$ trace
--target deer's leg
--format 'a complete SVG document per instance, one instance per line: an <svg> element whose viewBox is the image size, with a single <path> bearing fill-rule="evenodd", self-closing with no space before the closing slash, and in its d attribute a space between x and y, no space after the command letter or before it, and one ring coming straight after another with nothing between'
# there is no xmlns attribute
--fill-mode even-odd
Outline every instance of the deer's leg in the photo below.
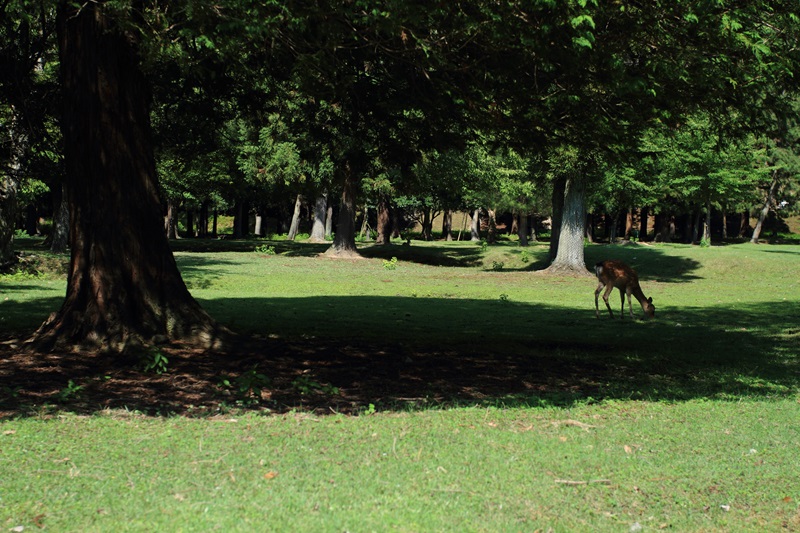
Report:
<svg viewBox="0 0 800 533"><path fill-rule="evenodd" d="M629 289L627 292L628 303L629 305L629 310L630 316L633 320L634 316L632 305L631 291ZM623 310L624 308L624 303L623 305Z"/></svg>
<svg viewBox="0 0 800 533"><path fill-rule="evenodd" d="M611 308L608 301L610 293L611 293L614 287L613 283L609 285L607 285L604 293L602 297L610 315L612 319L614 318L612 309Z"/></svg>
<svg viewBox="0 0 800 533"><path fill-rule="evenodd" d="M621 307L621 311L620 315L621 319L624 319L624 313L625 295L626 293L625 289L621 288L620 287Z"/></svg>
<svg viewBox="0 0 800 533"><path fill-rule="evenodd" d="M599 295L601 291L604 287L604 285L601 281L595 291L596 316L598 319L600 315L599 312Z"/></svg>

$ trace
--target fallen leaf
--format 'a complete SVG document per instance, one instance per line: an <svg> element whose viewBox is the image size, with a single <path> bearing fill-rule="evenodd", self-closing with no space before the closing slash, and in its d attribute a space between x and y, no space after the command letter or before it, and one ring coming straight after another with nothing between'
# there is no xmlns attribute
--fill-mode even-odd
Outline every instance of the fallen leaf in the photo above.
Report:
<svg viewBox="0 0 800 533"><path fill-rule="evenodd" d="M626 454L632 454L633 452L632 448L630 446L626 445L624 445L624 450Z"/></svg>
<svg viewBox="0 0 800 533"><path fill-rule="evenodd" d="M3 433L3 435L13 435L17 432L14 430L8 430Z"/></svg>
<svg viewBox="0 0 800 533"><path fill-rule="evenodd" d="M730 511L731 508L730 505L723 504L719 506L722 510L727 512Z"/></svg>
<svg viewBox="0 0 800 533"><path fill-rule="evenodd" d="M43 522L46 515L42 514L41 514L39 515L38 515L33 518L33 522L35 526L41 529L44 528L44 522Z"/></svg>
<svg viewBox="0 0 800 533"><path fill-rule="evenodd" d="M792 500L792 498L788 496L786 497L784 497L783 500L786 503L790 503Z"/></svg>
<svg viewBox="0 0 800 533"><path fill-rule="evenodd" d="M266 473L265 472L264 477L265 479L269 480L273 479L278 476L278 473L273 471L270 471Z"/></svg>

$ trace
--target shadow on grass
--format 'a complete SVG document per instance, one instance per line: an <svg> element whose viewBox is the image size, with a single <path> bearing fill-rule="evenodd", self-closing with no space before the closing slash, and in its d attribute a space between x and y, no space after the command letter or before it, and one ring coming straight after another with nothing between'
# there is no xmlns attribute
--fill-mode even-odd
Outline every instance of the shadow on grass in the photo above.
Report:
<svg viewBox="0 0 800 533"><path fill-rule="evenodd" d="M214 316L246 333L223 350L198 351L174 345L162 349L169 360L165 374L142 373L137 358L88 353L21 354L6 341L0 345L0 417L39 416L44 408L91 414L106 408L123 408L150 414L213 414L236 408L284 412L296 409L326 413L360 413L371 404L378 410L428 409L461 405L569 407L578 403L613 400L683 401L698 398L730 399L775 398L796 395L800 389L800 303L783 301L751 305L745 308L711 307L680 309L680 316L663 315L655 322L596 319L592 309L578 311L547 305L497 301L359 296L291 299L259 298L210 300L203 303ZM36 304L46 308L54 302L49 299Z"/></svg>

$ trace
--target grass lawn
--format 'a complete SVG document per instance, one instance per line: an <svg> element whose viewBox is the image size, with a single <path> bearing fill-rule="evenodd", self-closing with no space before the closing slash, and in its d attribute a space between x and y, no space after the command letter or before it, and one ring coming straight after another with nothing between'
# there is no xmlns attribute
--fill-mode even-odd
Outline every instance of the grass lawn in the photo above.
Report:
<svg viewBox="0 0 800 533"><path fill-rule="evenodd" d="M510 242L486 248L470 243L429 243L362 249L365 259L344 261L317 257L323 246L275 241L184 241L175 244L177 259L190 290L214 317L252 340L224 353L194 353L171 346L159 374L140 363L93 354L21 354L15 346L61 303L65 286L61 274L14 274L0 279L0 530L119 531L185 530L356 531L800 531L800 246L732 244L707 248L678 245L587 246L587 265L606 258L622 258L638 270L644 291L656 304L656 321L595 319L593 278L553 277L535 273L547 256L543 243L523 250ZM21 244L40 257L35 243Z"/></svg>

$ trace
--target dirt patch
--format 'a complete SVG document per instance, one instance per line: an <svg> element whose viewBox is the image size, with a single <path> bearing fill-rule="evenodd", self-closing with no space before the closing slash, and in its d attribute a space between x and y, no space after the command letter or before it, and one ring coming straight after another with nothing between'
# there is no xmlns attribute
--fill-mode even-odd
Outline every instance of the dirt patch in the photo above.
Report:
<svg viewBox="0 0 800 533"><path fill-rule="evenodd" d="M597 374L612 373L613 369L589 368L547 357L517 356L478 350L467 353L443 349L417 349L397 344L372 344L361 342L328 342L315 339L292 341L264 338L240 338L225 350L201 351L175 345L165 347L158 353L167 359L158 368L145 371L148 361L153 367L154 359L94 353L24 353L15 339L3 339L0 345L0 419L61 410L89 414L108 409L124 409L152 415L189 415L206 416L238 408L278 413L294 410L352 414L368 409L371 404L379 409L404 409L444 405L507 402L520 397L596 394Z"/></svg>

